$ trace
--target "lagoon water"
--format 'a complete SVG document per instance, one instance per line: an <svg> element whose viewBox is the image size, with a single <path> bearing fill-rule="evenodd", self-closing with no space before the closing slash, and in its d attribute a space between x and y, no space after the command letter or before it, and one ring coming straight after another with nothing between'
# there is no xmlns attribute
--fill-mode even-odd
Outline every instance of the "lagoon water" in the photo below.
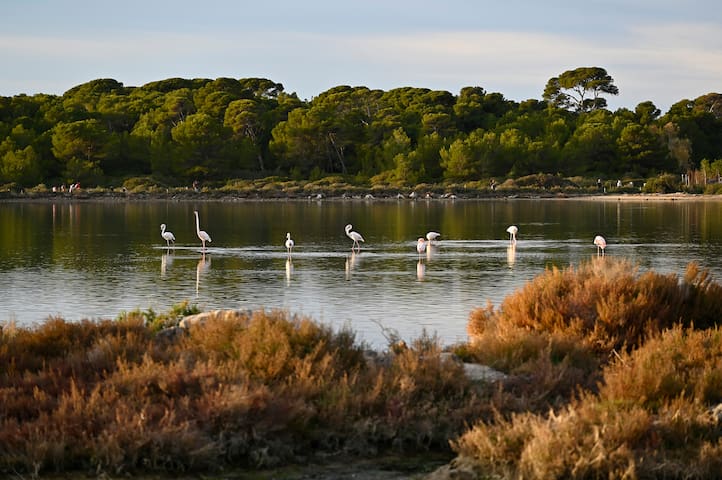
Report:
<svg viewBox="0 0 722 480"><path fill-rule="evenodd" d="M701 200L670 201L630 200L620 201L580 199L424 200L220 201L75 202L61 199L56 202L0 202L0 321L30 326L57 314L68 320L114 318L122 312L137 309L162 312L185 299L203 309L282 309L311 317L334 328L351 327L358 339L376 347L385 346L389 331L411 341L424 331L437 335L445 345L465 340L469 311L489 302L498 307L505 297L548 268L574 266L597 255L593 237L601 233L608 241L607 256L629 258L642 269L682 275L691 260L710 270L715 280L722 281L722 202ZM432 229L443 234L431 250L421 256L416 253L416 239ZM201 226L214 239L203 254L195 232L194 209L200 212ZM348 222L366 238L359 253L351 254L351 241L343 231ZM160 223L165 223L178 241L169 250L160 235ZM511 251L506 228L513 223L519 227L517 247ZM297 244L289 261L284 245L287 231Z"/></svg>

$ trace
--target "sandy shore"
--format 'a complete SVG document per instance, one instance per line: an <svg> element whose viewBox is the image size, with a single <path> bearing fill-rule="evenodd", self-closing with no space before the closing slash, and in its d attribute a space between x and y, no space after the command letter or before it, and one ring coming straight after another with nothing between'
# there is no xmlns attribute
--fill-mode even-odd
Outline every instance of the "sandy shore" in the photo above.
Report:
<svg viewBox="0 0 722 480"><path fill-rule="evenodd" d="M690 194L679 192L680 193L662 194L646 194L642 193L638 194L606 195L595 195L574 197L569 198L581 199L585 199L597 201L634 202L645 201L722 201L722 195L712 195Z"/></svg>

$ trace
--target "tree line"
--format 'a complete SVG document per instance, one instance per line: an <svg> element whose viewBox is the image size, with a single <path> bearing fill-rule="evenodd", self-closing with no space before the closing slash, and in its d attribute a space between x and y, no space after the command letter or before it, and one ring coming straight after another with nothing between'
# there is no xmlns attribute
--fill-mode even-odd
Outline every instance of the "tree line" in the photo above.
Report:
<svg viewBox="0 0 722 480"><path fill-rule="evenodd" d="M447 91L408 87L383 91L364 87L336 86L307 101L285 91L283 85L265 78L169 79L152 82L139 87L127 87L113 79L96 79L72 88L60 96L45 94L0 97L0 182L23 186L76 182L86 185L111 185L133 176L151 176L176 185L197 180L213 181L274 176L313 180L329 175L343 175L360 182L408 184L510 178L539 173L565 176L645 178L662 173L679 173L706 168L711 179L722 164L722 94L712 93L675 103L664 115L650 100L629 109L608 110L605 96L619 93L611 76L601 67L580 67L548 80L541 98L517 102L478 86L463 87L457 96Z"/></svg>

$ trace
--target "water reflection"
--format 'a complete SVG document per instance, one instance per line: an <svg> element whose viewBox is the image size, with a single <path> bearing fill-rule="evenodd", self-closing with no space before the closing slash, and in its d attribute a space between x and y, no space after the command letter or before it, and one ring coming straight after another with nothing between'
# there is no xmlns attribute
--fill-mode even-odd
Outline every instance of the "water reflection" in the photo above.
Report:
<svg viewBox="0 0 722 480"><path fill-rule="evenodd" d="M465 340L469 311L489 301L498 306L507 295L550 267L564 268L596 257L593 239L601 231L613 247L609 256L628 258L641 269L680 274L692 260L708 270L716 281L722 280L722 202L602 202L567 200L524 200L433 202L250 202L58 202L0 202L0 323L14 317L20 326L34 323L56 314L71 320L106 318L138 308L166 311L176 303L191 300L203 309L230 308L281 308L305 314L335 327L350 326L362 340L382 343L376 322L383 323L407 339L415 336L424 328L438 333L444 343ZM303 253L288 259L284 278L278 270L288 257L280 244L288 231L303 241ZM197 238L196 209L202 221L223 243L203 252ZM352 253L344 225L353 223L371 246ZM427 242L425 253L413 255L419 232L443 231L443 240ZM170 226L177 240L174 249L162 244L158 228L162 222ZM524 240L512 249L505 228L517 224ZM345 282L340 280L345 263Z"/></svg>
<svg viewBox="0 0 722 480"><path fill-rule="evenodd" d="M516 261L516 243L509 245L506 250L507 254L507 263L510 268L513 267Z"/></svg>
<svg viewBox="0 0 722 480"><path fill-rule="evenodd" d="M206 255L204 252L198 262L196 269L196 298L199 294L199 289L201 276L206 274L210 269L211 263L211 259L210 255Z"/></svg>
<svg viewBox="0 0 722 480"><path fill-rule="evenodd" d="M294 270L292 259L290 257L286 259L285 264L285 272L287 285L290 285L291 278Z"/></svg>
<svg viewBox="0 0 722 480"><path fill-rule="evenodd" d="M439 246L430 242L429 242L426 248L426 254L427 260L431 260L434 256L438 254L439 250Z"/></svg>
<svg viewBox="0 0 722 480"><path fill-rule="evenodd" d="M165 279L168 266L169 267L173 265L173 255L169 249L167 252L161 255L161 278Z"/></svg>
<svg viewBox="0 0 722 480"><path fill-rule="evenodd" d="M351 276L351 272L358 266L360 259L360 253L356 253L354 250L350 255L347 255L345 263L345 268L346 280L350 280Z"/></svg>
<svg viewBox="0 0 722 480"><path fill-rule="evenodd" d="M416 270L417 280L422 281L424 280L425 273L426 271L426 267L422 259L420 258L417 263L416 268Z"/></svg>

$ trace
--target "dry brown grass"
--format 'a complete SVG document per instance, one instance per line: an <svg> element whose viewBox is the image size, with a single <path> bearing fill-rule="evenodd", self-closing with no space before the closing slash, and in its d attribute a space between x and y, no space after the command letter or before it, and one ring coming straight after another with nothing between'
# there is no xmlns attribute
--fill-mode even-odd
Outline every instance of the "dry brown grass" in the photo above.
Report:
<svg viewBox="0 0 722 480"><path fill-rule="evenodd" d="M481 337L485 330L492 328L501 331L511 328L521 328L533 331L558 333L570 338L578 337L589 348L603 355L638 346L650 332L658 332L679 323L689 326L693 321L699 329L714 325L722 308L722 286L713 282L708 272L700 269L696 264L690 264L683 278L673 274L662 275L651 271L640 274L637 267L625 260L602 257L575 267L548 270L505 299L499 311L491 309L478 309L471 313L468 329L472 338Z"/></svg>
<svg viewBox="0 0 722 480"><path fill-rule="evenodd" d="M654 272L640 273L637 267L625 260L603 257L574 267L548 270L505 299L498 310L490 306L471 311L468 327L471 342L462 348L465 359L486 364L516 376L527 375L517 396L521 410L540 410L565 404L579 388L593 391L600 378L600 367L621 353L639 347L645 339L677 324L706 328L714 325L722 308L722 286L713 282L708 272L691 263L682 279L673 274L662 275Z"/></svg>
<svg viewBox="0 0 722 480"><path fill-rule="evenodd" d="M440 359L438 341L422 337L406 350L377 362L366 362L364 348L349 331L335 332L310 320L279 311L260 311L249 314L220 314L193 328L177 341L160 340L139 313L122 316L122 320L70 323L56 317L33 329L5 328L0 335L0 473L30 474L75 471L106 473L212 471L229 466L266 467L330 454L371 455L385 451L412 452L449 449L448 440L462 433L466 420L478 418L486 407L455 362Z"/></svg>
<svg viewBox="0 0 722 480"><path fill-rule="evenodd" d="M506 478L560 479L565 478L718 478L722 467L722 418L719 406L722 390L719 371L722 366L722 332L717 329L697 331L676 327L647 342L637 350L624 355L604 369L604 382L598 394L587 393L557 413L543 415L524 413L505 418L498 416L493 422L481 423L465 434L455 445L461 456L471 460L478 471Z"/></svg>
<svg viewBox="0 0 722 480"><path fill-rule="evenodd" d="M465 355L493 363L516 377L533 382L526 390L520 390L512 380L506 395L515 394L519 404L500 403L496 417L478 423L454 443L461 464L470 465L480 478L578 479L599 478L661 478L718 479L722 468L722 332L716 326L722 307L721 287L695 265L690 265L682 278L650 272L641 274L627 262L606 258L575 268L548 271L505 300L498 312L490 307L473 312L469 327L475 338ZM558 397L548 394L550 386Z"/></svg>

